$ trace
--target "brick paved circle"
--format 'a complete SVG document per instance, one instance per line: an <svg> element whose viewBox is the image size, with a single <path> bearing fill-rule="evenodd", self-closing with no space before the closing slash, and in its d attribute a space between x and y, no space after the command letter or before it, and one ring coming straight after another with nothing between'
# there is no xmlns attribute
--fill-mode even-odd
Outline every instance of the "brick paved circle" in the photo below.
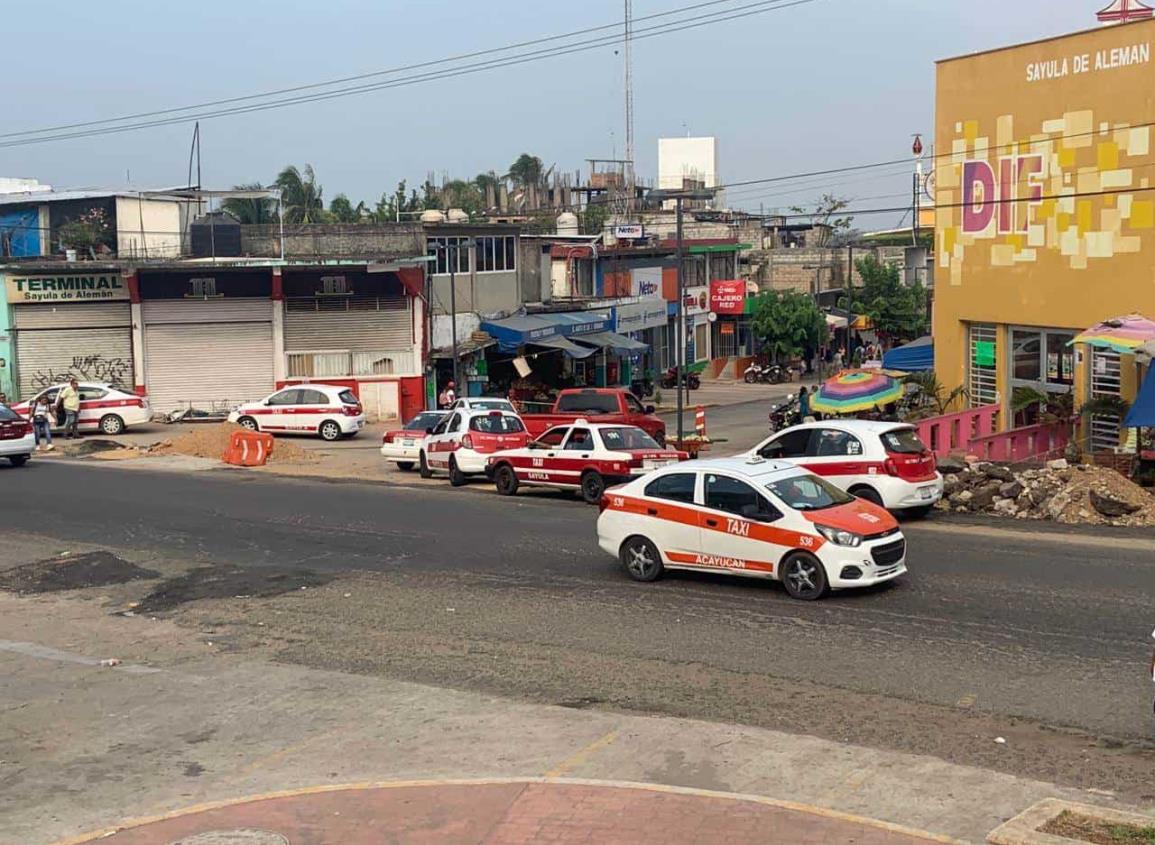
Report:
<svg viewBox="0 0 1155 845"><path fill-rule="evenodd" d="M209 805L163 818L126 823L122 828L69 840L64 845L99 841L100 845L272 845L274 840L222 838L232 831L275 832L290 845L484 845L687 845L691 843L724 842L728 845L916 845L951 840L851 816L764 799L650 785L529 779L519 780L402 783L325 787Z"/></svg>

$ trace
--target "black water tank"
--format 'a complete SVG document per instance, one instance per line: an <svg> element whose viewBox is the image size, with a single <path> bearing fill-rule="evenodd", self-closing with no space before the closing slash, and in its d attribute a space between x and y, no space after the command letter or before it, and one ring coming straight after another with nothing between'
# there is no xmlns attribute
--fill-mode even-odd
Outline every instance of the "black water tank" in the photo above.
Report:
<svg viewBox="0 0 1155 845"><path fill-rule="evenodd" d="M227 212L209 212L195 220L190 226L190 238L193 257L201 258L208 257L239 257L243 255L241 243L241 227L239 222Z"/></svg>

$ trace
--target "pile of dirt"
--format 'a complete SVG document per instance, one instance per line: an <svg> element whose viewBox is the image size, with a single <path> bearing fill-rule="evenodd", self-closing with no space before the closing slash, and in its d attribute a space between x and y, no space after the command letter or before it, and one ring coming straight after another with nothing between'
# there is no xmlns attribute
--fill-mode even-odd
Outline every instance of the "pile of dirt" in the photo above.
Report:
<svg viewBox="0 0 1155 845"><path fill-rule="evenodd" d="M182 455L220 460L228 447L232 434L243 429L237 424L225 422L217 424L200 424L174 438L157 443L148 450L148 455ZM317 459L311 452L285 438L275 439L274 445L269 457L269 463L278 464L293 464L312 463Z"/></svg>
<svg viewBox="0 0 1155 845"><path fill-rule="evenodd" d="M161 573L139 567L108 552L98 551L79 555L63 555L23 565L0 573L0 589L23 594L45 593L126 583L133 581L159 578Z"/></svg>
<svg viewBox="0 0 1155 845"><path fill-rule="evenodd" d="M259 567L209 566L194 569L180 576L170 578L160 583L133 608L136 613L150 613L171 610L184 604L203 599L266 598L322 586L331 581L333 576L298 568L278 569Z"/></svg>
<svg viewBox="0 0 1155 845"><path fill-rule="evenodd" d="M1126 526L1155 526L1155 496L1112 469L1086 465L1069 465L1066 460L1058 459L1038 468L1020 469L989 462L966 463L949 461L939 462L944 476L944 496L939 508L960 512L983 513L1021 519L1043 519L1069 524L1092 524Z"/></svg>

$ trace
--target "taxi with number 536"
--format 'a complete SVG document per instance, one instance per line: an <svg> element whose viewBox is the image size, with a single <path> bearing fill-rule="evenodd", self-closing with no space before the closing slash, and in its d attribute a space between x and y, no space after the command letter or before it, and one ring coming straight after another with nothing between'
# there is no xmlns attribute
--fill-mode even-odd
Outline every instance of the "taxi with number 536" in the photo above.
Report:
<svg viewBox="0 0 1155 845"><path fill-rule="evenodd" d="M892 580L906 573L906 541L894 517L880 506L852 496L827 481L787 462L754 457L689 462L661 469L604 493L597 528L600 548L619 559L629 576L638 581L655 581L667 569L684 569L779 580L791 597L807 601L822 598L833 589L863 587Z"/></svg>

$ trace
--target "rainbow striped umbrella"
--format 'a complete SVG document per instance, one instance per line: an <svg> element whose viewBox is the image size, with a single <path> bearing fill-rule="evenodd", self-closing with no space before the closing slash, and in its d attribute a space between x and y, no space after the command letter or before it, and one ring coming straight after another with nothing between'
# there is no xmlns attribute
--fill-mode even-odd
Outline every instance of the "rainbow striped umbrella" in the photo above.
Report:
<svg viewBox="0 0 1155 845"><path fill-rule="evenodd" d="M1131 353L1144 344L1155 339L1155 322L1136 313L1100 322L1078 335L1068 344L1085 343L1096 347L1110 349L1122 353Z"/></svg>
<svg viewBox="0 0 1155 845"><path fill-rule="evenodd" d="M822 413L843 414L869 410L895 402L904 395L904 387L902 383L878 370L856 369L843 371L823 383L815 392L810 402L811 409Z"/></svg>

